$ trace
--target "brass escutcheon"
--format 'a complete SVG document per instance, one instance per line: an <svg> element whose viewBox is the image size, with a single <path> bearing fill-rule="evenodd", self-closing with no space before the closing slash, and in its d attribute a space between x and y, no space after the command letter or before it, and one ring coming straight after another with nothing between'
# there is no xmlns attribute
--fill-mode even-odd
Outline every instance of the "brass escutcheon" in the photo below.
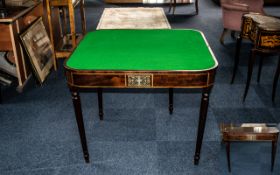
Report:
<svg viewBox="0 0 280 175"><path fill-rule="evenodd" d="M127 86L130 87L152 87L152 79L153 75L151 74L128 74L126 75L127 79Z"/></svg>

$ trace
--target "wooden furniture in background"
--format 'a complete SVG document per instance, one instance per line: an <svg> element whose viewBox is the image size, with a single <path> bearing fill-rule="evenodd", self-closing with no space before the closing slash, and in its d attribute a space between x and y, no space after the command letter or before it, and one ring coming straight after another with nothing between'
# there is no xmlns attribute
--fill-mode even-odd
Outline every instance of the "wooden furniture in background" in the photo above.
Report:
<svg viewBox="0 0 280 175"><path fill-rule="evenodd" d="M271 141L272 143L271 167L271 171L273 171L274 164L275 160L277 144L278 139L279 131L276 127L269 127L265 124L243 124L239 125L229 124L221 124L220 129L221 129L222 137L222 141L227 144L226 145L227 158L228 164L228 169L230 173L231 171L230 156L230 142L235 141Z"/></svg>
<svg viewBox="0 0 280 175"><path fill-rule="evenodd" d="M29 7L7 7L8 11L8 16L4 18L0 18L0 52L11 52L13 53L16 67L16 71L18 82L17 92L22 92L24 86L27 82L27 80L31 77L31 73L26 61L24 54L23 49L20 44L20 40L19 35L21 33L29 27L31 23L39 17L43 17L43 22L46 28L48 35L49 33L49 29L47 17L45 14L47 13L46 8L46 1L36 3ZM60 33L59 21L55 17L59 15L59 10L53 10L52 18L52 22L54 25L53 29L54 33L55 43L58 40Z"/></svg>
<svg viewBox="0 0 280 175"><path fill-rule="evenodd" d="M243 98L243 102L245 100L249 89L252 74L253 70L253 63L254 65L256 54L260 54L261 56L266 55L280 54L280 19L270 16L265 16L260 14L254 13L250 13L244 15L242 19L242 25L240 35L237 40L234 67L232 79L233 84L239 61L239 56L241 43L243 38L248 39L252 42L254 46L251 50L251 56L249 60L248 67L247 81L245 90ZM278 80L280 72L280 55L279 60L274 78L273 88L272 93L272 101L274 101L277 87ZM259 66L258 81L259 83L261 73L262 65L262 57Z"/></svg>
<svg viewBox="0 0 280 175"><path fill-rule="evenodd" d="M38 17L43 15L43 3L37 3L30 7L8 7L8 16L4 18L0 18L0 52L12 51L14 55L15 59L16 68L18 83L17 91L21 92L24 86L31 75L31 73L25 60L23 50L20 44L19 34L23 31L28 28L31 23Z"/></svg>
<svg viewBox="0 0 280 175"><path fill-rule="evenodd" d="M48 21L50 34L50 38L55 50L55 54L56 58L67 58L72 52L85 34L86 32L86 24L84 8L84 0L74 0L76 1L68 0L46 0L47 10ZM61 15L62 13L61 18L58 16L56 17L62 20L63 21L59 24L62 24L61 29L63 29L60 36L59 37L59 41L55 43L55 36L54 38L55 33L54 29L55 25L53 22L52 14L54 9L60 9ZM76 31L75 20L75 16L74 9L78 4L80 7L80 11L82 26L82 34L77 34ZM67 29L67 15L69 16L70 30L70 34L68 34ZM57 69L57 64L55 60L54 65L55 69Z"/></svg>

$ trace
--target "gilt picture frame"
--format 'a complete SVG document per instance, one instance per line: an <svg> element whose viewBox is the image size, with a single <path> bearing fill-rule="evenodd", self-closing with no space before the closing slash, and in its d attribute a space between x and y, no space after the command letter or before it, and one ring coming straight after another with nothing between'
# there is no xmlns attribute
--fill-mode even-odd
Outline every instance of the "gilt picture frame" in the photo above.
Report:
<svg viewBox="0 0 280 175"><path fill-rule="evenodd" d="M53 47L50 40L43 23L42 17L40 17L31 24L29 28L20 35L21 40L24 48L27 54L31 64L34 71L34 73L40 84L42 84L45 80L54 64L55 55Z"/></svg>

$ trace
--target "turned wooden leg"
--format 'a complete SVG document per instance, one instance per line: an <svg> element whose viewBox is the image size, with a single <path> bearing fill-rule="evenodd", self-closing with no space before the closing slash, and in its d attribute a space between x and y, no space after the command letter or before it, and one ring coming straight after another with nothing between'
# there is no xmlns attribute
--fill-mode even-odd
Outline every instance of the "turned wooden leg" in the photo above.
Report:
<svg viewBox="0 0 280 175"><path fill-rule="evenodd" d="M226 149L227 157L228 171L231 172L231 167L230 154L230 142L228 141L224 142L226 143Z"/></svg>
<svg viewBox="0 0 280 175"><path fill-rule="evenodd" d="M89 163L89 155L87 146L87 142L85 132L83 118L82 112L80 99L79 92L77 91L71 90L72 98L73 103L75 112L76 120L78 126L80 138L81 143L83 151L85 161L87 162L85 163Z"/></svg>
<svg viewBox="0 0 280 175"><path fill-rule="evenodd" d="M275 97L277 86L278 81L280 73L280 55L279 57L277 69L275 73L273 85L272 96L272 100L274 103Z"/></svg>
<svg viewBox="0 0 280 175"><path fill-rule="evenodd" d="M259 84L261 75L262 70L263 60L263 56L261 56L260 59L258 73L257 81Z"/></svg>
<svg viewBox="0 0 280 175"><path fill-rule="evenodd" d="M253 65L255 60L256 52L253 48L251 51L251 55L248 63L248 67L247 80L245 90L243 97L243 102L245 101L249 88L252 74L253 70Z"/></svg>
<svg viewBox="0 0 280 175"><path fill-rule="evenodd" d="M100 120L103 120L103 103L102 92L102 88L98 88L97 91L98 95L98 99L99 113Z"/></svg>
<svg viewBox="0 0 280 175"><path fill-rule="evenodd" d="M207 115L209 101L209 97L211 88L204 88L202 94L200 110L199 123L197 131L197 133L196 148L194 158L194 164L197 165L199 164L200 154L203 138L205 126Z"/></svg>
<svg viewBox="0 0 280 175"><path fill-rule="evenodd" d="M228 31L229 30L224 28L222 33L220 37L220 42L223 46L224 44L224 37Z"/></svg>
<svg viewBox="0 0 280 175"><path fill-rule="evenodd" d="M232 78L231 80L231 84L235 83L234 82L235 77L239 62L240 48L242 40L242 37L239 35L237 38L236 48L235 53L234 65Z"/></svg>
<svg viewBox="0 0 280 175"><path fill-rule="evenodd" d="M172 114L173 112L173 88L169 88L169 113Z"/></svg>

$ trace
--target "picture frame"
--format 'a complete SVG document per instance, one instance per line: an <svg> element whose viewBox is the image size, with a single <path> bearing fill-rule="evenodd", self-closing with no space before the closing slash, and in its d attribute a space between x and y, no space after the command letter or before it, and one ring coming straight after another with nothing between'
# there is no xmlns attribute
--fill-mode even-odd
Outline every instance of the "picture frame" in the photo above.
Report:
<svg viewBox="0 0 280 175"><path fill-rule="evenodd" d="M21 34L20 35L21 40L24 48L27 54L33 69L33 71L40 84L42 84L45 80L54 64L55 56L54 50L50 40L43 23L42 17L40 17L33 22L28 29Z"/></svg>

